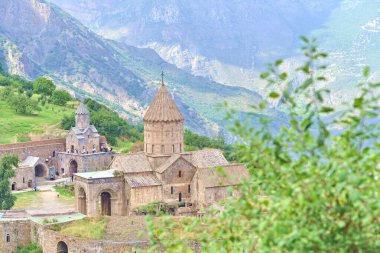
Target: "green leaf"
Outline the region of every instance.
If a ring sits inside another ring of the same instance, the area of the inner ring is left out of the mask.
[[[269,97],[274,99],[280,97],[280,94],[276,92],[271,92],[269,95]]]
[[[320,112],[325,113],[329,113],[334,111],[335,110],[331,107],[322,106],[320,110]]]
[[[367,67],[364,67],[363,71],[363,75],[364,77],[368,77],[370,72],[370,70],[369,66],[365,66]]]

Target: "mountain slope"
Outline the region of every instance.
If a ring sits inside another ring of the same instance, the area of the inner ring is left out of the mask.
[[[256,103],[261,99],[259,95],[246,89],[230,87],[213,82],[207,79],[193,76],[164,61],[152,49],[141,49],[104,39],[95,34],[58,8],[40,0],[24,0],[16,1],[0,0],[0,56],[4,61],[9,72],[23,75],[32,78],[42,75],[52,78],[56,83],[68,88],[78,96],[90,96],[128,116],[131,120],[139,120],[153,96],[158,86],[159,73],[164,70],[166,74],[166,80],[169,90],[175,93],[175,99],[185,116],[187,126],[203,134],[214,134],[223,131],[222,126],[224,113],[217,110],[218,106],[226,99],[243,117],[249,108],[249,104]]]
[[[322,26],[333,9],[338,6],[341,0],[274,0],[268,1],[246,0],[241,1],[213,0],[206,1],[196,0],[164,0],[160,1],[140,0],[107,0],[50,0],[70,13],[93,30],[103,36],[135,46],[152,48],[165,60],[197,76],[203,76],[228,85],[241,86],[254,90],[253,82],[258,76],[257,72],[266,64],[276,59],[292,56],[299,47],[299,36]]]

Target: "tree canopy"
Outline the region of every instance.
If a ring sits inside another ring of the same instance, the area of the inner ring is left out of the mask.
[[[15,176],[15,172],[14,167],[18,167],[19,158],[15,155],[4,155],[2,159],[0,161],[0,210],[7,210],[11,209],[14,204],[16,198],[12,195],[10,185],[10,179]]]
[[[223,208],[213,209],[202,219],[195,218],[183,225],[181,233],[174,229],[175,223],[169,218],[165,218],[165,227],[154,226],[154,219],[149,220],[150,239],[152,243],[150,252],[154,252],[163,246],[167,252],[192,252],[188,245],[189,240],[199,241],[203,252],[380,252],[380,187],[379,176],[380,138],[379,125],[376,120],[379,114],[378,102],[380,98],[378,90],[380,83],[371,83],[369,68],[363,70],[363,82],[358,85],[357,97],[350,103],[341,105],[343,109],[338,112],[325,101],[329,91],[322,84],[326,79],[324,75],[327,67],[322,64],[327,54],[319,52],[314,40],[303,38],[304,45],[303,50],[305,57],[305,63],[291,72],[284,72],[280,60],[268,66],[268,71],[260,75],[268,84],[268,99],[255,108],[255,113],[266,109],[268,101],[281,99],[283,104],[289,115],[288,124],[275,133],[269,131],[267,119],[261,121],[261,126],[253,127],[247,122],[240,122],[231,110],[227,115],[234,123],[231,130],[241,141],[235,148],[235,155],[248,166],[250,177],[243,181],[237,188],[241,193],[241,197],[228,199],[221,204]],[[294,89],[293,83],[295,77],[302,77],[303,82]]]
[[[44,95],[49,96],[51,96],[56,88],[56,87],[52,81],[44,77],[40,77],[36,79],[35,79],[33,83],[33,88],[35,92],[35,93]]]

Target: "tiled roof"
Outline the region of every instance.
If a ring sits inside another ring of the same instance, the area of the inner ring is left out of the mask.
[[[113,161],[110,167],[112,169],[120,170],[125,172],[126,173],[150,172],[153,171],[148,159],[144,153],[137,153],[135,154],[121,154],[116,156]]]
[[[242,179],[247,178],[249,175],[246,166],[242,164],[232,164],[228,165],[220,166],[224,169],[220,172],[214,167],[206,168],[202,168],[198,169],[199,180],[203,181],[206,188],[214,187],[229,186],[236,185],[240,183]]]
[[[89,114],[89,112],[86,106],[82,103],[81,102],[76,111],[76,114],[80,114],[85,115]]]
[[[155,170],[157,171],[155,172],[162,173],[168,168],[175,162],[179,159],[181,159],[181,155],[178,154],[174,154],[162,164]],[[192,163],[187,160],[188,159],[182,159],[189,163],[191,164]],[[193,164],[192,166],[194,166]]]
[[[158,186],[162,184],[161,183],[158,179],[158,178],[153,175],[149,175],[137,176],[138,175],[128,176],[127,174],[126,179],[126,180],[129,186],[133,188],[140,187],[154,186]]]
[[[91,130],[94,134],[95,132],[95,136],[99,136],[98,132],[95,126],[94,125],[90,125],[89,127],[85,129],[81,129],[76,127],[72,127],[71,129],[74,133],[74,134],[78,136],[78,138],[80,138],[79,136],[82,135],[88,131],[86,130]]]
[[[19,167],[33,167],[37,165],[39,158],[40,157],[28,156],[26,159],[19,164]]]
[[[195,151],[191,152],[191,160],[190,162],[195,166],[199,168],[212,167],[214,167],[224,165],[228,165],[229,163],[224,156],[221,150],[215,149],[205,149],[203,150]]]
[[[166,87],[163,82],[158,92],[151,105],[144,116],[144,121],[157,122],[162,122],[183,121],[184,119],[181,113],[173,100]]]

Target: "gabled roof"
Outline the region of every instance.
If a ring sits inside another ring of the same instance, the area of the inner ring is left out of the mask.
[[[90,125],[88,128],[82,129],[76,127],[72,127],[71,130],[72,130],[74,134],[78,136],[79,139],[81,137],[79,136],[85,134],[88,130],[93,131],[91,132],[95,133],[95,136],[99,136],[98,132],[95,126],[94,125]]]
[[[81,102],[76,111],[76,114],[87,115],[89,114],[89,112],[86,106]]]
[[[177,160],[182,159],[186,162],[189,163],[190,166],[194,167],[194,165],[192,164],[187,160],[181,157],[182,156],[178,154],[174,154],[162,164],[156,169],[156,172],[161,173],[162,173],[173,164],[177,161]]]
[[[126,173],[131,173],[148,172],[152,172],[153,170],[150,164],[148,159],[144,153],[138,153],[134,154],[121,154],[116,156],[113,161],[110,167],[112,169],[120,170],[125,172]]]
[[[30,156],[29,155],[26,159],[19,164],[19,167],[35,167],[37,164],[39,160],[39,157]]]
[[[181,113],[173,100],[166,87],[163,82],[156,96],[144,116],[144,121],[157,122],[170,122],[183,121],[184,119]]]
[[[157,186],[162,185],[158,178],[153,175],[129,175],[125,177],[127,184],[132,188],[142,187],[153,186]]]
[[[249,176],[246,166],[242,164],[232,164],[228,165],[222,166],[223,169],[221,174],[215,167],[206,168],[202,168],[198,169],[198,176],[199,174],[198,180],[202,180],[205,187],[208,188],[214,187],[231,186],[239,184],[243,179]]]
[[[195,151],[191,152],[191,160],[190,162],[195,166],[199,168],[211,167],[215,167],[224,165],[228,165],[229,163],[224,156],[221,150],[215,149],[202,149],[204,150]]]

